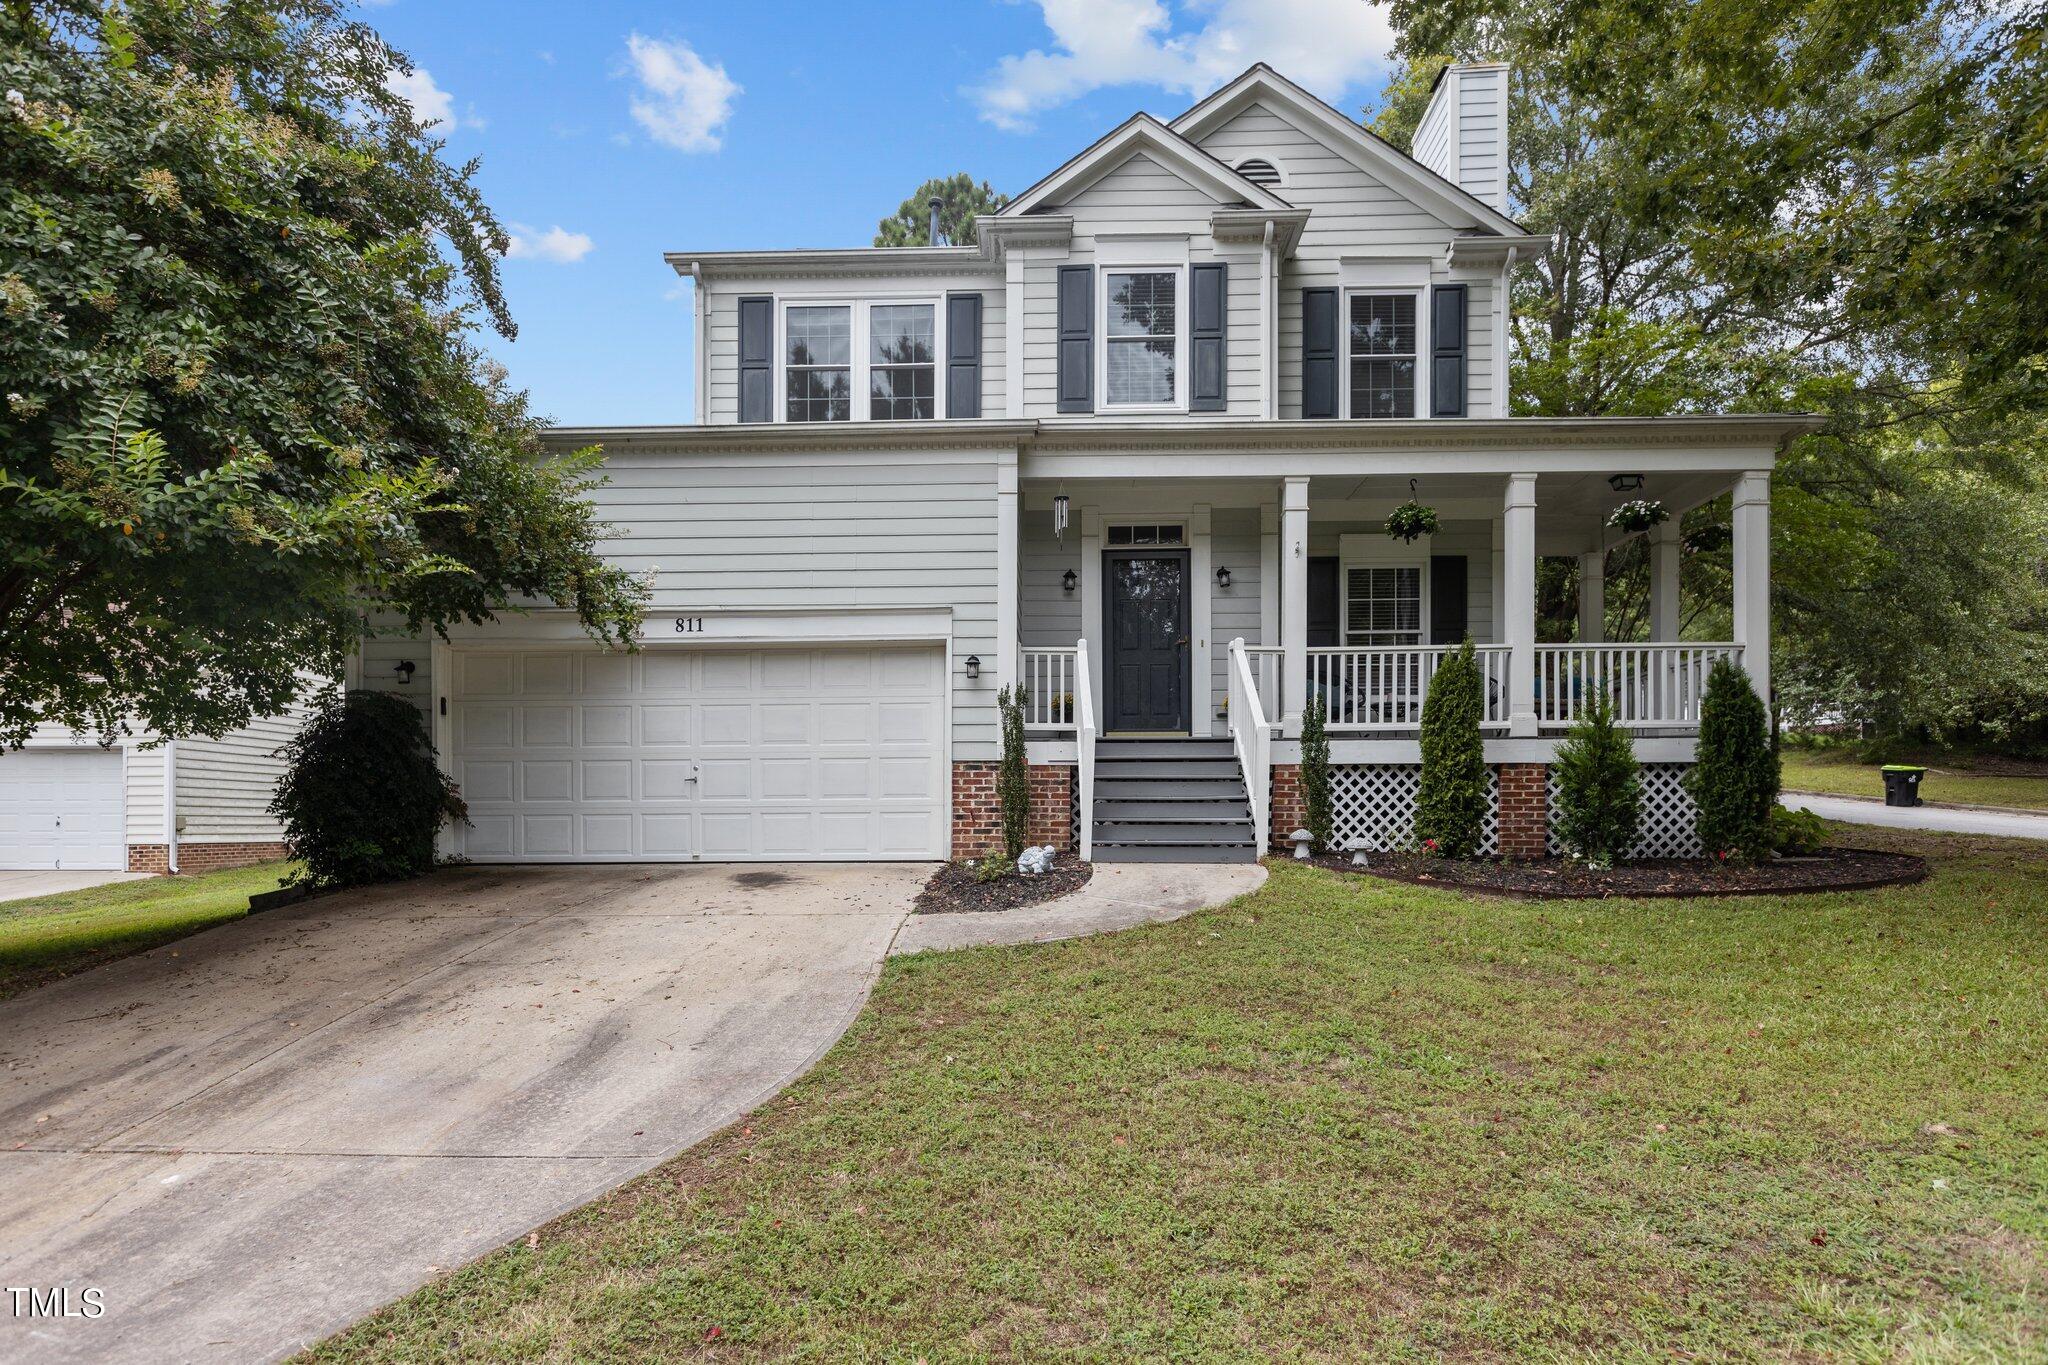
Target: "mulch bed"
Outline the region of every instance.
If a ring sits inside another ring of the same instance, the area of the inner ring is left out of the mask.
[[[1312,860],[1319,866],[1342,872],[1494,895],[1541,898],[1673,898],[1841,891],[1907,884],[1924,880],[1928,869],[1923,859],[1907,854],[1829,847],[1812,857],[1779,859],[1752,867],[1734,867],[1687,859],[1651,859],[1622,864],[1607,870],[1592,869],[1557,858],[1521,862],[1492,860],[1453,861],[1406,853],[1371,853],[1368,868],[1353,867],[1347,856],[1321,855]]]
[[[1030,877],[1014,871],[995,882],[978,882],[971,867],[950,863],[933,874],[914,902],[913,913],[926,914],[1002,911],[1034,905],[1073,892],[1088,882],[1092,874],[1092,864],[1082,862],[1071,853],[1061,853],[1050,872]]]

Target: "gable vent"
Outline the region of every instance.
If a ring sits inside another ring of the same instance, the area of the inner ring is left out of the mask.
[[[1263,187],[1271,188],[1279,186],[1282,182],[1282,176],[1277,166],[1270,161],[1262,158],[1252,158],[1240,162],[1235,168],[1238,174],[1250,181]]]

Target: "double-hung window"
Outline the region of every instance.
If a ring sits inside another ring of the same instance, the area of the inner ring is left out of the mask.
[[[1356,646],[1402,646],[1422,644],[1422,569],[1418,566],[1350,566],[1346,573],[1344,616],[1345,643]]]
[[[872,420],[907,420],[932,418],[936,415],[935,306],[933,304],[874,304],[869,309],[869,415]]]
[[[1349,347],[1349,411],[1352,418],[1413,418],[1417,411],[1418,340],[1417,315],[1418,301],[1416,293],[1360,293],[1349,295],[1348,337]]]
[[[1103,271],[1104,323],[1104,405],[1110,407],[1170,407],[1180,402],[1180,351],[1178,291],[1181,276],[1178,270],[1110,270]]]
[[[871,301],[791,302],[782,308],[782,348],[784,419],[792,423],[906,420],[929,420],[938,416],[938,355],[942,339],[938,304],[930,300],[884,300]]]
[[[787,419],[792,422],[847,421],[851,415],[852,373],[852,309],[850,305],[791,306],[785,312],[785,359]]]

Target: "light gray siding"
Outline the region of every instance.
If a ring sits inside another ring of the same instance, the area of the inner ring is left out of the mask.
[[[1068,569],[1080,574],[1079,530],[1070,526],[1063,545],[1053,537],[1050,511],[1026,511],[1020,515],[1020,592],[1019,625],[1020,643],[1026,646],[1070,647],[1081,637],[1083,626],[1082,604],[1078,588],[1070,593],[1063,587],[1062,576]]]
[[[1344,257],[1409,255],[1433,260],[1432,280],[1449,282],[1441,257],[1456,233],[1451,227],[1260,103],[1255,103],[1201,140],[1204,148],[1231,165],[1255,154],[1276,162],[1287,178],[1279,193],[1312,213],[1296,251],[1283,265],[1279,287],[1278,416],[1298,419],[1301,411],[1300,294],[1304,287],[1342,287]],[[1494,400],[1493,285],[1471,280],[1468,301],[1468,411],[1475,415],[1491,414]]]
[[[1492,562],[1493,525],[1490,521],[1459,520],[1445,521],[1426,549],[1416,545],[1416,559],[1424,560],[1431,555],[1463,555],[1466,559],[1468,631],[1475,643],[1499,643],[1494,614]],[[1363,535],[1385,540],[1384,521],[1357,522],[1319,521],[1310,518],[1309,550],[1312,556],[1338,556],[1341,535]]]
[[[1217,508],[1211,514],[1211,581],[1194,586],[1211,594],[1212,716],[1222,711],[1228,694],[1228,648],[1231,640],[1242,637],[1248,644],[1261,644],[1261,584],[1262,580],[1260,514],[1256,508]],[[1233,584],[1227,589],[1219,588],[1213,577],[1216,567],[1229,567]]]
[[[286,766],[277,751],[301,729],[311,707],[303,703],[278,716],[266,718],[216,739],[197,737],[179,741],[176,750],[176,787],[181,841],[193,843],[265,842],[282,838],[282,828],[266,809]]]

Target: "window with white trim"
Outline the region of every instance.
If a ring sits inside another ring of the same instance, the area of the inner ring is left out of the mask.
[[[1418,409],[1418,295],[1406,292],[1354,292],[1348,297],[1349,411],[1352,418],[1414,418]]]
[[[1407,566],[1348,566],[1345,573],[1344,640],[1350,646],[1393,646],[1420,645],[1423,641],[1423,572],[1419,565]]]
[[[1102,272],[1104,407],[1168,407],[1180,404],[1182,354],[1178,300],[1181,272],[1177,269],[1107,269]]]
[[[936,352],[935,307],[931,304],[876,304],[869,308],[869,415],[872,420],[909,420],[933,418],[936,414]]]
[[[1182,546],[1185,542],[1185,527],[1177,523],[1157,524],[1127,524],[1112,525],[1106,528],[1106,543],[1112,547],[1141,546]]]
[[[851,416],[852,370],[852,309],[850,305],[792,306],[785,310],[784,352],[787,419],[792,422],[848,421]]]

